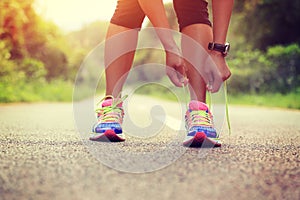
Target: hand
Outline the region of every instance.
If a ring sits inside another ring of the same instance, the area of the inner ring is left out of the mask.
[[[210,55],[215,63],[217,67],[220,72],[222,80],[225,81],[231,76],[231,73],[229,68],[226,62],[225,58],[222,54],[222,53],[214,51],[212,51],[211,50]]]
[[[182,54],[176,54],[172,52],[166,51],[166,65],[167,65],[166,69],[166,73],[174,85],[178,87],[182,87],[182,86],[187,84],[188,83],[188,79],[186,77],[186,68],[185,63],[182,57],[180,55]]]
[[[205,74],[204,78],[206,83],[207,83],[207,89],[212,92],[217,92],[221,86],[223,82],[227,80],[231,75],[230,69],[229,68],[226,62],[225,58],[220,52],[210,51],[208,55],[209,55],[205,63]]]

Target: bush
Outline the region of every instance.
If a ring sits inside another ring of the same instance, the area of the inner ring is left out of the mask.
[[[300,47],[296,44],[285,46],[275,46],[268,49],[266,53],[258,50],[252,50],[237,52],[228,63],[232,70],[232,76],[229,81],[230,87],[230,92],[234,94],[241,93],[278,93],[284,94],[297,91],[296,90],[300,85]]]
[[[22,60],[10,60],[10,54],[9,49],[4,41],[0,41],[0,102],[21,102],[44,101],[72,101],[72,93],[73,87],[70,83],[59,80],[54,80],[50,82],[46,82],[45,78],[46,71],[43,63],[35,59],[30,58],[26,58]]]
[[[44,76],[45,76],[47,72],[44,67],[44,64],[40,61],[33,59],[29,58],[25,58],[20,64],[18,70],[23,72],[24,73],[26,77],[26,81],[29,82],[33,81],[44,80]]]
[[[300,79],[300,48],[298,44],[294,44],[286,47],[282,46],[277,46],[269,48],[266,55],[274,67],[274,68],[271,79],[266,82],[269,83],[273,86],[277,86],[273,90],[284,94],[289,92],[294,91],[299,87]]]

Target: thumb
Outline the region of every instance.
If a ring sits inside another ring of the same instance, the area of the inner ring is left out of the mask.
[[[182,82],[181,84],[180,80],[178,76],[179,75],[178,71],[174,68],[176,67],[168,67],[167,65],[166,72],[168,76],[171,81],[175,86],[180,87],[182,86]]]

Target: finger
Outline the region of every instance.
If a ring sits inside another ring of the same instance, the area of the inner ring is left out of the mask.
[[[218,92],[223,82],[222,78],[220,77],[222,76],[216,76],[213,82],[212,87],[210,91],[213,93]]]
[[[213,92],[217,92],[221,86],[221,85],[223,81],[221,75],[221,73],[217,70],[213,70],[216,68],[207,68],[210,69],[205,71],[205,76],[203,78],[206,84],[206,87],[208,91]]]
[[[177,76],[182,86],[183,85],[187,85],[189,81],[189,80],[186,75],[183,75],[178,72],[177,71]]]
[[[231,72],[229,70],[229,73],[228,71],[226,75],[222,77],[222,80],[225,81],[228,79],[229,79],[230,75],[231,77]]]
[[[206,64],[206,68],[205,73],[206,71],[205,75],[208,76],[203,80],[207,81],[207,90],[214,93],[218,91],[220,88],[223,82],[223,77],[217,66],[215,62],[214,62],[211,58],[207,60],[205,64]]]
[[[170,70],[168,66],[167,73],[167,74],[169,78],[174,85],[178,87],[182,87],[182,83],[178,77],[178,73],[172,68]]]
[[[187,77],[183,77],[185,78],[181,81],[181,85],[182,84],[185,86],[188,84],[189,80]]]
[[[187,84],[189,80],[188,80],[186,72],[187,70],[185,63],[175,66],[175,68],[177,72],[178,79],[180,80],[181,84],[187,85],[185,84]]]
[[[203,79],[204,79],[205,83],[206,83],[206,87],[208,91],[212,91],[213,87],[214,79],[213,73],[210,71],[207,72],[206,70],[206,73]]]
[[[185,69],[184,65],[180,63],[180,64],[175,65],[174,68],[175,70],[183,76],[185,75]]]

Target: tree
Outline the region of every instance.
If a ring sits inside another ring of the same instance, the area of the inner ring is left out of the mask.
[[[242,34],[244,35],[247,42],[252,44],[254,48],[258,48],[262,50],[266,50],[269,46],[280,45],[286,45],[294,43],[300,44],[300,31],[299,27],[300,21],[300,1],[267,0],[236,0],[234,12],[239,13],[242,17],[240,23],[240,29]]]
[[[16,70],[23,70],[30,69],[27,67],[21,69],[23,60],[28,58],[32,59],[31,64],[36,63],[35,60],[42,62],[47,72],[46,76],[48,80],[58,77],[67,77],[68,65],[66,52],[68,52],[66,40],[62,39],[63,36],[57,26],[52,23],[45,21],[44,19],[37,15],[33,7],[34,0],[0,0],[0,40],[5,44],[5,48],[9,50],[9,56],[5,56],[16,63]],[[25,74],[29,74],[25,71]]]

